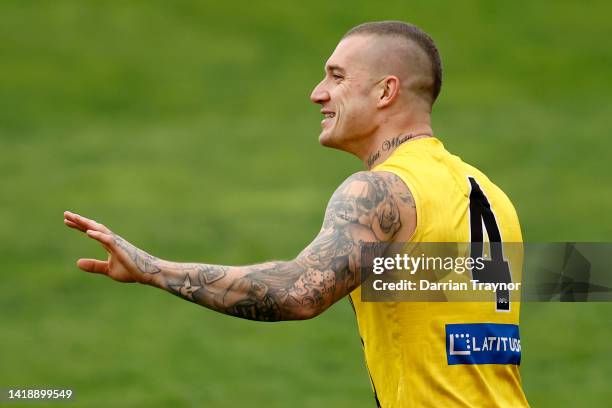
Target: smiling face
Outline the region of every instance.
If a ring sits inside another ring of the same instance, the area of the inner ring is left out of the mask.
[[[375,132],[377,126],[376,121],[377,103],[376,90],[377,78],[373,77],[372,67],[375,61],[370,61],[368,51],[371,46],[371,38],[367,36],[352,36],[342,40],[327,61],[325,67],[325,77],[315,88],[310,97],[313,102],[321,105],[321,113],[325,116],[321,123],[322,130],[318,140],[322,145],[349,151],[354,151],[354,145]]]

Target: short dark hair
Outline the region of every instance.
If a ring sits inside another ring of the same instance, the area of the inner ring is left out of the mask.
[[[397,36],[416,43],[425,53],[428,57],[431,63],[432,69],[433,85],[431,91],[431,98],[432,105],[440,93],[442,82],[442,65],[440,56],[437,48],[431,37],[417,26],[400,21],[381,21],[379,22],[368,22],[358,25],[347,32],[342,39],[355,35],[368,35]]]

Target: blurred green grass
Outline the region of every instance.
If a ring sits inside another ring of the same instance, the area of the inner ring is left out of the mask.
[[[419,24],[435,38],[442,54],[446,80],[434,113],[434,129],[449,149],[482,169],[510,195],[519,211],[526,241],[610,241],[612,226],[605,217],[612,206],[612,184],[609,177],[612,50],[604,44],[611,33],[608,17],[612,9],[608,2],[528,2],[496,3],[483,1],[457,2],[438,0],[418,3],[386,2],[384,8],[373,2],[311,2],[307,5],[275,2],[149,2],[5,1],[0,6],[0,226],[2,346],[0,380],[2,386],[72,386],[80,406],[197,406],[342,407],[373,406],[352,311],[343,301],[315,320],[298,323],[260,324],[226,318],[148,288],[118,284],[76,271],[76,257],[103,255],[95,245],[61,225],[61,212],[68,208],[99,219],[150,252],[172,259],[241,264],[294,256],[317,233],[327,199],[345,176],[361,168],[355,158],[318,147],[319,112],[307,99],[339,37],[350,27],[366,20],[401,19]],[[610,306],[606,304],[524,304],[522,309],[523,381],[532,406],[606,406],[612,395],[606,379],[612,375]]]

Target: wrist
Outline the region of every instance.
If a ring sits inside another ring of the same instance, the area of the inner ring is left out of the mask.
[[[165,289],[165,284],[166,280],[164,274],[167,269],[167,262],[159,258],[155,258],[154,263],[156,268],[154,273],[141,273],[141,279],[139,283],[146,285],[160,288]]]

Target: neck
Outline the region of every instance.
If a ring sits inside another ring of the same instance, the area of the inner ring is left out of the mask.
[[[361,157],[365,167],[369,170],[387,159],[397,147],[404,143],[414,140],[433,136],[432,128],[426,125],[398,132],[393,136],[389,136],[389,134],[374,138],[365,153]]]

